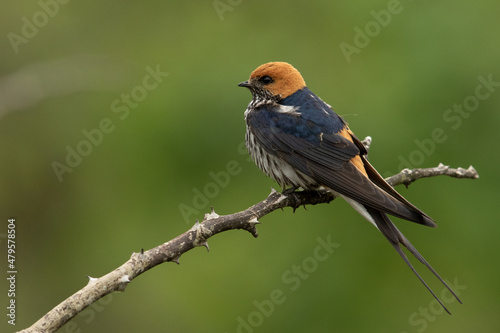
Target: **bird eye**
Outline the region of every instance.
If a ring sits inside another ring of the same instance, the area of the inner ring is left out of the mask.
[[[265,85],[269,84],[273,82],[273,79],[269,76],[263,76],[258,80],[261,82]]]

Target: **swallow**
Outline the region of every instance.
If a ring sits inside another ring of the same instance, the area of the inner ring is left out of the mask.
[[[460,303],[462,303],[458,296],[390,220],[389,215],[430,227],[437,227],[433,219],[407,200],[392,187],[385,180],[368,161],[366,148],[350,129],[346,121],[334,112],[333,108],[322,100],[309,89],[299,71],[286,62],[270,62],[260,66],[251,73],[249,80],[240,83],[239,87],[246,87],[251,91],[252,99],[245,111],[246,132],[245,139],[247,148],[254,162],[265,174],[273,179],[285,190],[326,190],[344,199],[358,212],[381,232],[431,294],[450,315],[449,311],[415,269],[402,249],[401,244],[419,261],[429,269]]]

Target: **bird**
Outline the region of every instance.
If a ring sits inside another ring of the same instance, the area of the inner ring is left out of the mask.
[[[326,103],[309,89],[299,71],[288,62],[270,62],[257,67],[250,75],[249,79],[237,85],[251,90],[252,98],[244,113],[246,128],[245,140],[247,149],[252,159],[261,171],[279,184],[284,192],[300,190],[309,191],[329,191],[336,197],[341,197],[381,232],[418,278],[447,313],[452,314],[420,275],[409,260],[401,246],[405,247],[417,260],[427,267],[461,304],[462,302],[456,294],[392,222],[389,215],[430,227],[437,227],[434,220],[402,196],[390,185],[384,179],[368,161],[366,148],[350,129],[347,122]]]

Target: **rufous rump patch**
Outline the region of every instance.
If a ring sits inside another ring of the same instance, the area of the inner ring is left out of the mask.
[[[368,177],[367,173],[365,169],[364,164],[362,160],[359,155],[357,155],[350,160],[353,165],[362,173],[367,177]],[[338,133],[342,136],[352,142],[353,142],[352,135],[351,137],[352,131],[347,127],[349,126],[346,126]]]
[[[269,90],[274,95],[279,95],[283,98],[286,98],[298,90],[304,88],[306,85],[304,80],[298,70],[288,63],[284,62],[270,62],[260,66],[251,73],[250,78],[250,82],[253,79],[257,79],[264,76],[269,76],[275,81],[265,86],[265,89]]]

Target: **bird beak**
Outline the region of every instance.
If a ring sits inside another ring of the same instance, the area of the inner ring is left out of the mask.
[[[249,82],[250,81],[245,81],[238,84],[239,87],[245,87],[249,88],[251,86]]]

